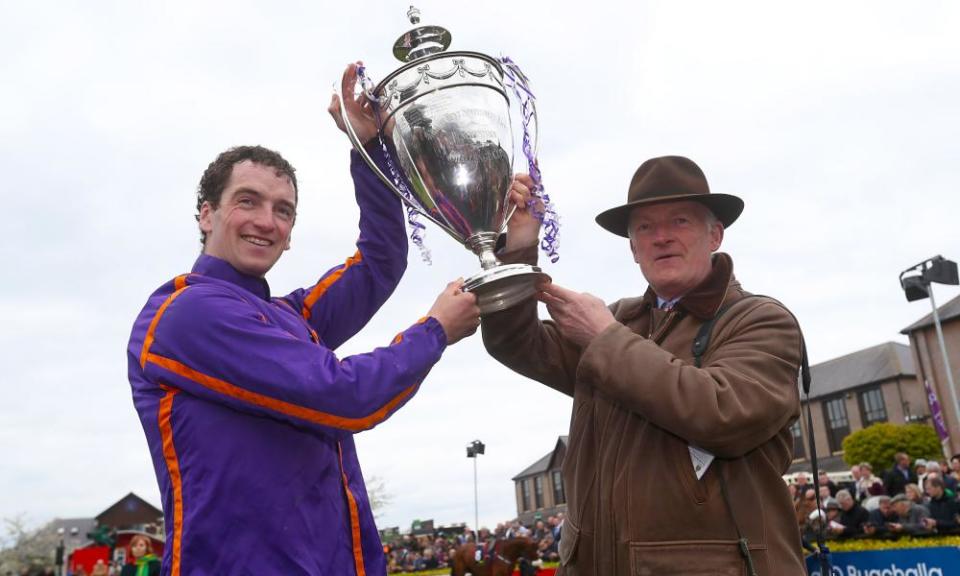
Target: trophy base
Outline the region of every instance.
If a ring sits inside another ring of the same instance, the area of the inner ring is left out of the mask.
[[[474,293],[477,297],[478,305],[482,316],[509,308],[533,296],[536,292],[536,285],[543,282],[548,282],[552,279],[537,267],[525,264],[506,264],[496,266],[478,273],[465,280],[463,287],[463,291]]]

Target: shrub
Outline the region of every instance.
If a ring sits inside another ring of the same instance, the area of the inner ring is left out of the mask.
[[[938,460],[943,458],[942,448],[935,430],[930,426],[919,424],[898,425],[889,423],[878,423],[853,433],[843,440],[844,461],[851,466],[864,461],[869,462],[877,475],[892,466],[894,455],[898,452],[905,452],[913,459],[921,458]]]

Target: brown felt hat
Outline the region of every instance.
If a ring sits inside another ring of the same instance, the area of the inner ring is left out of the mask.
[[[726,229],[741,215],[745,203],[738,197],[726,194],[711,194],[704,172],[690,159],[680,156],[663,156],[645,161],[636,171],[631,181],[626,204],[602,212],[596,218],[597,223],[610,232],[628,238],[628,227],[630,214],[635,207],[658,203],[681,201],[695,201],[709,208]]]

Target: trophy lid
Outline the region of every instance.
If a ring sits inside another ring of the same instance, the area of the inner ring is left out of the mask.
[[[408,31],[398,38],[393,47],[393,55],[402,62],[409,62],[428,55],[445,51],[451,43],[451,35],[449,31],[442,27],[431,25],[423,25]],[[420,24],[420,11],[411,5],[407,15],[412,25]]]

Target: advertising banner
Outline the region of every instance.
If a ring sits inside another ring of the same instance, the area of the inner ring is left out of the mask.
[[[832,576],[949,576],[960,574],[960,547],[932,547],[890,550],[851,552],[839,552],[831,554]],[[813,576],[822,576],[816,557],[810,556],[806,560],[808,575]]]

